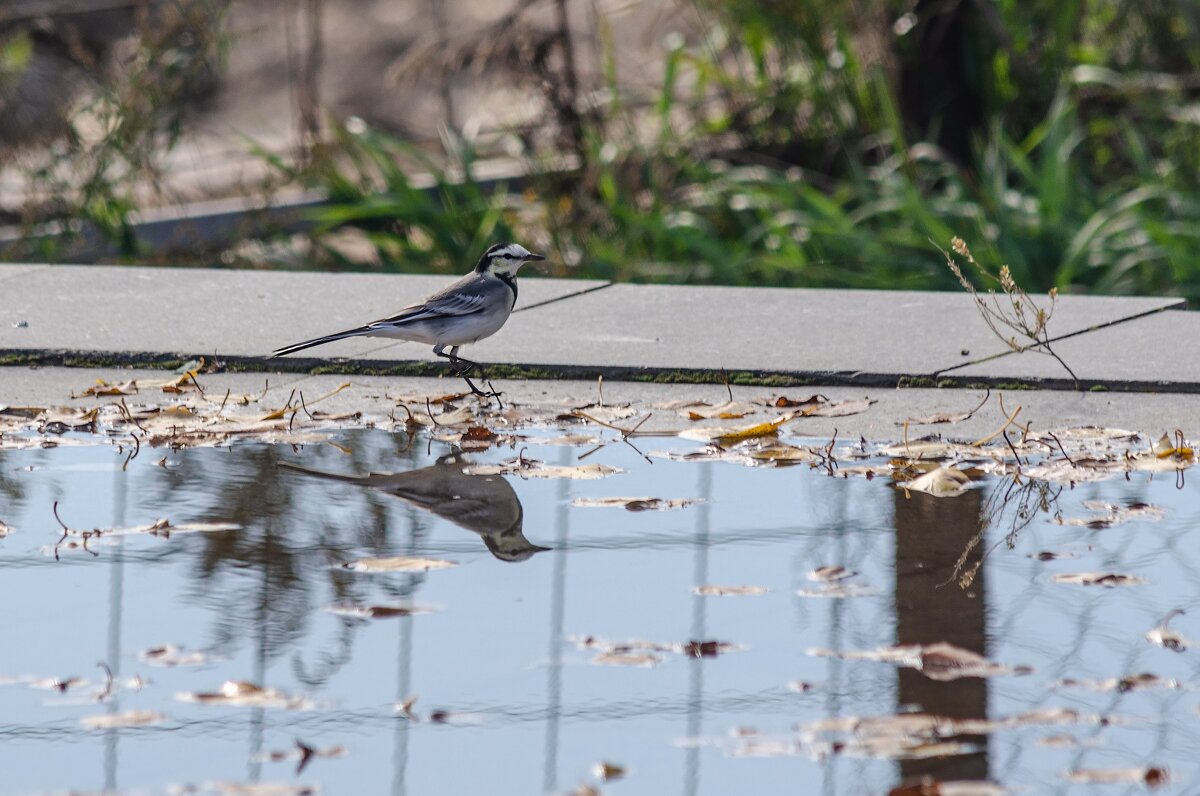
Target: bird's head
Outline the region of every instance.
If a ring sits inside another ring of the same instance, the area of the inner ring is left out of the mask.
[[[500,276],[514,276],[521,266],[527,262],[544,260],[544,256],[532,253],[517,243],[502,243],[493,245],[483,254],[478,263],[475,270],[480,273],[490,273]]]

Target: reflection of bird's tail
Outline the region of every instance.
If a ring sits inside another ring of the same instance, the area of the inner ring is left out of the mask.
[[[368,325],[336,333],[294,344],[273,351],[270,356],[277,357],[303,350],[312,347],[347,338],[368,334],[372,330]]]
[[[302,466],[286,462],[278,462],[278,467],[309,475],[331,480],[353,483],[360,483],[365,479],[361,476],[345,475],[306,468]]]

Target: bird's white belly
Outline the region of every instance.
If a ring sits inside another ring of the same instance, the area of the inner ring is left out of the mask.
[[[479,313],[467,316],[437,318],[415,321],[371,332],[370,336],[382,337],[436,345],[458,346],[473,343],[490,336],[498,331],[508,319],[509,311],[499,313]]]

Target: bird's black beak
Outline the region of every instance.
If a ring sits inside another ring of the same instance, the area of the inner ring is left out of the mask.
[[[524,259],[527,261],[541,261],[546,259],[543,255],[530,253]]]

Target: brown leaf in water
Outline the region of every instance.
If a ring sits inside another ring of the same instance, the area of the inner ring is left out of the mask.
[[[660,511],[681,509],[702,501],[701,499],[687,498],[669,499],[646,497],[622,497],[588,498],[580,497],[572,500],[572,505],[576,507],[601,508],[612,507],[623,508],[633,512],[652,510]]]
[[[1057,583],[1088,586],[1097,585],[1109,588],[1120,586],[1145,584],[1145,580],[1139,577],[1109,572],[1090,572],[1088,573],[1060,573],[1053,576],[1053,581]]]
[[[1027,667],[1015,667],[990,661],[977,653],[945,642],[938,642],[926,645],[902,645],[886,647],[865,651],[836,651],[818,648],[809,650],[809,655],[855,660],[873,660],[915,669],[933,680],[948,681],[969,677],[976,678],[1029,674],[1032,670]]]
[[[896,487],[909,491],[921,492],[937,497],[953,497],[963,494],[969,487],[971,480],[967,474],[957,468],[950,466],[941,466],[910,481],[896,483]]]
[[[773,420],[753,425],[735,428],[727,427],[711,427],[688,429],[679,433],[680,437],[710,442],[724,448],[742,441],[764,437],[772,437],[777,435],[781,426],[794,419],[798,416],[798,412],[789,412]]]
[[[217,692],[179,692],[174,697],[179,701],[194,703],[244,707],[290,709],[301,710],[313,707],[312,701],[302,697],[291,696],[278,689],[263,687],[251,682],[230,680],[223,683]]]
[[[751,449],[745,453],[752,461],[781,465],[795,464],[801,462],[811,462],[821,458],[812,449],[791,445],[779,441]]]
[[[796,590],[798,596],[806,597],[840,599],[873,596],[879,594],[879,590],[873,587],[857,584],[828,583],[818,588],[805,588]]]
[[[809,417],[837,417],[853,415],[864,412],[872,405],[879,402],[875,399],[863,398],[829,403],[812,408],[800,410],[802,416]]]
[[[769,592],[769,588],[758,586],[729,586],[703,585],[692,588],[694,593],[701,596],[745,596],[760,595]]]
[[[85,716],[80,719],[80,723],[87,729],[111,729],[150,726],[164,722],[167,717],[160,713],[142,710],[131,710],[118,713]]]
[[[351,603],[335,603],[324,607],[325,611],[338,615],[362,619],[375,619],[405,617],[432,613],[438,610],[430,606],[407,604],[371,604],[367,605]]]
[[[889,791],[888,796],[1003,796],[1011,791],[995,783],[985,780],[950,780],[940,781],[926,775],[920,782],[896,787]]]
[[[369,573],[409,572],[451,568],[457,566],[457,562],[446,560],[421,557],[394,556],[386,557],[365,558],[342,564],[340,568],[356,572]]]
[[[1084,784],[1141,784],[1151,788],[1162,786],[1170,781],[1170,775],[1168,770],[1161,767],[1154,766],[1141,768],[1079,769],[1073,769],[1065,774],[1066,779],[1072,782]]]
[[[739,419],[748,414],[756,413],[759,409],[757,405],[733,401],[713,406],[698,405],[691,408],[679,411],[679,414],[693,421],[712,419]]]
[[[192,652],[171,644],[165,644],[147,648],[139,653],[139,659],[149,665],[165,667],[192,666],[201,666],[220,659],[204,652]]]
[[[828,399],[820,395],[814,395],[801,399],[791,399],[781,395],[778,398],[768,404],[776,408],[806,408],[813,407],[828,403]]]
[[[336,745],[323,748],[317,748],[297,739],[292,749],[271,750],[255,755],[251,759],[256,762],[285,762],[293,760],[299,761],[294,774],[300,775],[313,759],[324,758],[329,759],[345,757],[349,751],[343,745]]]
[[[593,765],[592,770],[593,776],[603,782],[609,782],[621,779],[625,777],[627,773],[626,768],[618,764],[602,761]]]
[[[465,430],[458,439],[458,444],[465,450],[473,450],[475,451],[487,449],[498,439],[498,435],[493,432],[485,426],[472,425]]]
[[[858,575],[859,573],[838,565],[823,565],[815,568],[808,573],[807,577],[810,581],[825,582],[834,582],[849,578]]]
[[[739,647],[730,643],[712,640],[698,641],[693,640],[682,645],[682,652],[686,657],[695,658],[709,658],[716,657],[727,652],[739,649]]]
[[[1056,684],[1063,687],[1081,688],[1102,693],[1112,692],[1123,693],[1134,691],[1161,688],[1172,690],[1178,689],[1180,685],[1177,680],[1161,677],[1151,673],[1140,673],[1118,678],[1096,679],[1084,679],[1064,678]]]
[[[655,666],[665,660],[662,656],[648,652],[627,652],[609,651],[600,653],[592,658],[591,663],[601,665],[614,665],[647,668]]]
[[[1089,517],[1077,518],[1061,518],[1057,520],[1060,524],[1086,527],[1095,530],[1101,529],[1134,519],[1157,521],[1165,515],[1165,510],[1161,507],[1137,501],[1122,505],[1095,500],[1088,500],[1083,503],[1084,507],[1098,513]]]
[[[469,475],[518,475],[525,477],[551,479],[555,478],[593,480],[624,472],[622,469],[601,464],[590,464],[570,466],[549,466],[535,460],[520,458],[494,464],[475,464],[464,467],[463,472]]]
[[[1181,609],[1175,609],[1164,618],[1160,624],[1145,634],[1147,641],[1155,645],[1178,652],[1184,652],[1191,642],[1179,633],[1168,628],[1168,624],[1174,616],[1186,613]]]
[[[315,785],[263,782],[210,781],[199,787],[188,785],[181,786],[178,792],[187,794],[198,793],[207,796],[317,796],[321,792],[320,787]]]
[[[80,396],[93,396],[97,397],[134,395],[139,391],[136,380],[130,380],[117,384],[111,383],[101,379],[97,379],[96,384],[84,390]]]

